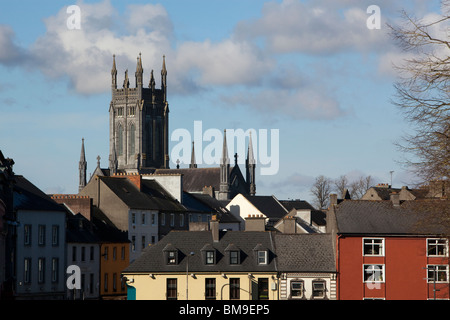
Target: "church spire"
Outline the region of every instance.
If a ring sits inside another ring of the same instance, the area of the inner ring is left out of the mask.
[[[162,80],[161,89],[163,90],[164,96],[164,101],[167,101],[167,72],[165,60],[165,54],[163,57],[163,61],[161,73],[161,82]]]
[[[113,55],[113,66],[111,71],[112,81],[112,87],[113,89],[117,89],[117,72],[115,59],[115,55]]]
[[[87,182],[86,174],[87,170],[87,164],[85,155],[84,138],[82,138],[82,142],[80,159],[79,164],[79,191],[80,191],[86,186]]]
[[[220,165],[220,181],[219,200],[229,200],[229,189],[230,187],[229,180],[230,164],[230,160],[228,155],[228,151],[226,135],[226,130],[224,130],[224,137],[223,144],[222,157]]]
[[[251,196],[255,195],[256,191],[255,176],[255,172],[256,162],[254,157],[251,132],[250,130],[249,140],[248,151],[246,162],[246,181],[248,186],[249,192]]]
[[[137,58],[137,63],[135,76],[136,78],[136,87],[142,87],[143,83],[143,71],[141,54],[140,52],[139,55]]]
[[[153,90],[155,89],[155,81],[154,76],[154,72],[152,69],[151,74],[149,85],[149,88]]]
[[[194,142],[193,140],[192,145],[191,162],[189,168],[197,168],[197,166],[195,156]]]

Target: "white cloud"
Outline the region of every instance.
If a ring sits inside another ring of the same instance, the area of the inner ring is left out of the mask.
[[[13,30],[11,27],[4,25],[0,25],[0,63],[6,65],[10,66],[19,63],[23,60],[25,53],[19,46],[15,44],[14,39],[15,35]]]
[[[315,54],[327,54],[357,49],[368,51],[380,50],[386,44],[386,35],[384,30],[369,30],[366,26],[366,21],[369,16],[366,12],[367,6],[357,5],[342,9],[330,8],[325,3],[305,2],[291,0],[278,3],[272,2],[266,3],[263,9],[261,18],[253,21],[243,21],[237,25],[235,32],[239,38],[261,38],[265,41],[267,48],[276,53],[282,53],[297,52]]]

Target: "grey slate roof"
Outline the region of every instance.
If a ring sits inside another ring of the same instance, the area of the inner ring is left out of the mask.
[[[151,209],[163,211],[177,212],[187,210],[174,198],[157,182],[153,180],[142,179],[141,184],[141,191],[130,180],[125,177],[99,177],[103,183],[105,183],[111,191],[115,193],[128,207],[135,209]]]
[[[220,167],[213,167],[209,168],[194,168],[172,169],[156,169],[155,174],[183,174],[183,187],[184,191],[193,192],[202,192],[204,187],[212,187],[216,190],[219,190],[220,182]]]
[[[362,200],[350,200],[341,202],[336,209],[336,220],[338,233],[345,234],[439,234],[445,231],[439,221],[432,223],[437,218],[435,212],[439,213],[443,210],[448,210],[450,207],[448,200],[435,200],[434,205],[431,200],[421,200],[405,201],[399,206],[394,206],[391,201],[379,200],[380,201]],[[431,212],[429,209],[431,203]],[[442,206],[442,209],[436,209]]]
[[[274,237],[277,259],[278,271],[285,272],[336,272],[335,259],[332,243],[332,234],[286,234],[276,233]]]
[[[288,212],[284,206],[279,203],[277,199],[273,196],[252,196],[242,194],[245,198],[269,218],[275,219],[279,219],[285,216]]]
[[[42,191],[24,177],[17,174],[14,178],[15,179],[14,190],[14,198],[13,202],[14,210],[27,210],[50,211],[58,211],[65,212],[65,208],[58,204]]]
[[[122,272],[127,273],[156,273],[163,272],[186,273],[187,254],[194,252],[194,256],[189,256],[189,272],[274,272],[278,271],[285,272],[336,272],[334,254],[331,234],[284,234],[269,232],[229,231],[221,233],[220,242],[213,242],[211,231],[172,231],[155,245],[148,247],[139,258]],[[178,265],[167,265],[164,256],[164,251],[176,250],[180,250],[178,257],[179,261]],[[257,265],[256,250],[265,250],[269,250],[269,263],[265,265]],[[216,250],[217,260],[215,265],[205,265],[205,257],[202,250]],[[230,265],[227,251],[240,249],[241,264],[236,265]]]
[[[211,231],[172,231],[156,244],[145,249],[141,256],[123,271],[125,273],[146,272],[150,273],[165,272],[186,272],[186,267],[187,255],[193,251],[195,255],[189,257],[189,272],[272,272],[276,272],[276,266],[272,236],[271,232],[226,231],[228,232],[221,232],[221,236],[219,242],[213,242]],[[178,249],[178,259],[179,263],[175,265],[167,265],[164,258],[163,249],[169,247]],[[241,263],[237,265],[230,265],[226,250],[231,244],[240,249],[240,257]],[[265,265],[258,265],[257,262],[255,248],[267,248],[269,251],[269,262]],[[203,249],[208,247],[216,249],[216,264],[212,265],[206,265]]]

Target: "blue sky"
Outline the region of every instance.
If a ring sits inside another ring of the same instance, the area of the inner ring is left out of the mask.
[[[281,1],[243,0],[88,1],[22,0],[3,3],[0,18],[0,150],[15,161],[15,173],[23,175],[47,193],[76,193],[78,185],[78,164],[82,140],[84,136],[89,173],[95,169],[97,154],[101,157],[102,166],[107,167],[109,130],[110,76],[112,55],[116,53],[118,84],[122,83],[125,70],[129,69],[132,80],[137,56],[141,51],[144,69],[144,82],[148,83],[150,71],[154,69],[158,86],[163,54],[168,68],[168,98],[170,106],[170,131],[182,128],[193,133],[194,121],[202,121],[202,129],[256,129],[279,130],[279,169],[276,175],[257,175],[257,195],[276,195],[279,199],[298,198],[311,200],[310,188],[316,176],[323,175],[333,179],[346,174],[350,180],[370,174],[376,183],[389,183],[392,170],[394,186],[411,185],[415,178],[399,162],[403,156],[393,145],[409,127],[391,101],[396,74],[391,63],[400,63],[405,56],[390,38],[385,23],[397,23],[400,9],[404,9],[420,17],[430,17],[440,13],[439,1],[403,0],[393,1],[321,0],[311,1],[289,0]],[[69,17],[65,9],[72,4],[80,6],[81,30],[68,30],[66,22]],[[366,10],[371,5],[378,5],[381,11],[381,29],[368,30],[366,22],[371,15]]]

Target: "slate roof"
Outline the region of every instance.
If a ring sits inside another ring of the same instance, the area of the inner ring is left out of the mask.
[[[306,209],[315,210],[315,208],[305,200],[279,200],[280,203],[289,211],[290,211],[295,208],[295,209],[299,210]]]
[[[65,208],[60,205],[53,200],[46,194],[29,181],[24,177],[17,174],[15,177],[13,205],[15,210],[27,210],[50,211],[58,211],[65,212]]]
[[[202,192],[205,186],[214,188],[214,190],[219,190],[220,184],[220,167],[212,167],[208,168],[194,168],[172,169],[159,169],[155,170],[155,174],[183,174],[183,190],[190,192]],[[230,173],[232,168],[230,166]]]
[[[222,202],[214,198],[207,194],[197,194],[193,193],[189,195],[199,203],[207,207],[210,212],[216,213],[217,217],[219,221],[225,223],[225,222],[232,223],[230,222],[237,223],[241,222],[224,206]]]
[[[135,209],[152,209],[162,211],[168,211],[173,212],[186,211],[186,208],[183,206],[173,197],[157,182],[154,180],[141,179],[141,190],[139,190],[135,184],[125,177],[99,177],[100,180],[106,184],[108,188],[118,196],[128,207]]]
[[[447,214],[450,207],[450,200],[422,200],[404,201],[400,206],[394,206],[391,201],[379,200],[380,201],[362,200],[350,200],[341,202],[336,209],[336,220],[338,233],[345,234],[439,234],[445,231],[444,227],[439,221],[439,216],[437,216],[447,209]]]
[[[275,233],[274,240],[276,250],[278,271],[285,272],[336,272],[335,263],[335,259],[332,242],[332,234],[287,234]]]
[[[246,195],[242,194],[249,202],[253,204],[256,208],[270,219],[280,219],[285,216],[288,212],[284,206],[280,204],[277,199],[273,196],[254,196]]]
[[[195,252],[194,256],[189,256],[189,272],[276,272],[276,267],[272,234],[267,232],[232,231],[221,232],[219,242],[213,242],[211,231],[172,231],[156,244],[145,249],[141,256],[123,271],[125,273],[177,272],[186,273],[186,266],[187,256],[191,252]],[[178,264],[169,266],[164,258],[163,250],[168,247],[179,250],[178,257]],[[240,249],[240,264],[234,265],[230,265],[226,250],[231,244]],[[216,249],[216,264],[207,266],[204,262],[205,257],[202,250],[205,246]],[[257,262],[255,248],[265,249],[266,247],[269,251],[269,260],[267,265],[258,265]]]

